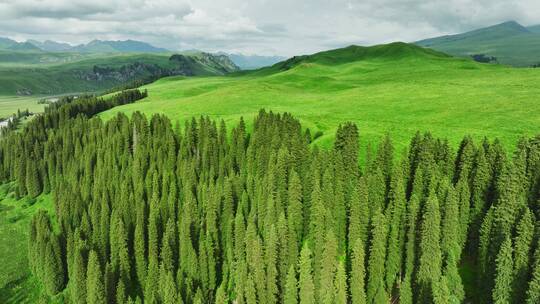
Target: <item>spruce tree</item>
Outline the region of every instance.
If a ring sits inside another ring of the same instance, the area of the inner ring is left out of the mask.
[[[60,248],[57,237],[53,235],[50,236],[50,240],[45,243],[45,250],[43,258],[43,273],[44,283],[47,293],[52,296],[56,294],[61,291],[64,287],[64,281],[65,281],[63,264],[62,262]]]
[[[540,263],[535,263],[532,273],[530,281],[528,283],[526,295],[526,303],[528,304],[532,304],[539,303],[540,301]]]
[[[397,277],[401,270],[402,260],[403,255],[404,231],[403,225],[405,208],[405,187],[402,175],[402,167],[396,166],[393,171],[391,179],[390,200],[390,204],[387,210],[389,214],[390,218],[388,236],[388,254],[385,267],[386,275],[386,284],[388,292],[392,292]]]
[[[335,294],[334,296],[333,303],[344,304],[348,304],[348,298],[347,277],[343,260],[338,265],[337,270],[334,281]]]
[[[72,276],[70,279],[71,285],[70,289],[71,293],[71,299],[73,303],[79,303],[83,304],[86,303],[86,263],[83,257],[81,248],[76,248],[74,254],[74,260],[73,265]]]
[[[87,292],[86,303],[89,304],[101,304],[107,302],[105,288],[101,268],[98,257],[95,251],[91,250],[89,256],[87,270],[86,288]]]
[[[508,236],[502,244],[496,259],[496,269],[495,284],[492,293],[492,300],[494,304],[500,304],[511,303],[512,301],[513,288],[512,288],[514,281],[514,268],[512,254],[513,249],[511,240]]]
[[[318,302],[323,303],[327,303],[329,304],[335,301],[334,297],[336,293],[334,282],[334,278],[336,274],[337,268],[337,255],[338,245],[334,234],[331,230],[326,233],[321,266],[321,270],[318,294]]]
[[[297,304],[298,302],[298,284],[297,282],[295,266],[291,265],[288,272],[287,277],[287,281],[286,281],[284,293],[285,293],[284,298],[284,304]]]
[[[160,266],[160,279],[159,286],[161,298],[161,303],[178,303],[178,296],[175,282],[171,271],[166,269],[165,265]]]
[[[311,251],[305,243],[301,251],[299,265],[299,304],[315,304],[315,290],[313,281]]]
[[[266,303],[276,303],[278,295],[278,289],[277,282],[278,276],[276,264],[277,260],[277,237],[276,230],[274,225],[272,225],[269,232],[268,239],[266,245],[265,257],[266,271]]]
[[[386,293],[384,277],[385,271],[384,267],[386,258],[387,228],[386,218],[378,209],[374,214],[371,232],[372,233],[371,240],[371,244],[369,252],[368,267],[367,294],[367,303],[382,303],[388,301],[388,296]]]
[[[527,208],[517,226],[517,234],[515,238],[514,263],[515,273],[514,287],[515,295],[514,301],[518,302],[523,302],[525,295],[527,282],[529,277],[530,259],[530,253],[534,232],[533,213]]]
[[[351,300],[352,304],[366,304],[365,283],[365,261],[364,246],[361,240],[357,240],[354,244],[352,251],[352,258],[350,274],[350,286]]]
[[[26,168],[26,182],[25,180],[27,190],[30,197],[37,197],[41,192],[41,187],[38,170],[35,160],[31,160],[26,162],[27,167]]]
[[[363,177],[353,186],[350,198],[350,210],[348,235],[349,249],[359,239],[364,245],[367,241],[367,232],[369,224],[368,190],[365,179]]]
[[[420,301],[425,302],[431,297],[433,283],[439,282],[441,274],[441,267],[440,230],[440,215],[438,199],[434,193],[432,193],[425,204],[425,209],[422,220],[420,244],[419,247],[419,263],[417,277],[417,283],[420,289]]]
[[[126,302],[126,289],[123,280],[119,280],[115,291],[115,299],[117,304],[122,304]]]

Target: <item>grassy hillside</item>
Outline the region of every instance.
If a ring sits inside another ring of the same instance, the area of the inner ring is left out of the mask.
[[[496,57],[499,63],[507,64],[517,66],[529,66],[540,63],[540,27],[536,26],[527,28],[513,21],[456,35],[450,35],[423,40],[417,42],[418,45],[431,48],[458,56],[469,56],[477,54],[483,54]]]
[[[164,75],[221,75],[235,70],[235,66],[218,57],[214,60],[209,60],[210,55],[201,53],[184,56],[182,60],[170,60],[170,54],[100,54],[84,55],[69,53],[40,54],[17,52],[0,51],[0,91],[0,95],[18,95],[22,94],[45,95],[58,94],[72,92],[101,91],[139,79]]]
[[[260,108],[283,112],[291,112],[314,132],[318,130],[324,133],[317,141],[321,145],[329,145],[338,125],[345,121],[352,121],[358,124],[364,144],[389,132],[399,147],[404,147],[416,131],[430,131],[437,136],[448,137],[455,145],[466,133],[479,138],[485,136],[498,137],[509,147],[520,135],[535,134],[540,130],[540,109],[538,105],[540,69],[516,69],[503,66],[481,64],[461,58],[452,58],[440,53],[401,43],[386,45],[366,48],[353,46],[310,56],[296,57],[270,67],[247,73],[240,73],[225,77],[201,77],[188,79],[181,77],[166,78],[144,87],[149,90],[149,98],[136,103],[115,108],[102,114],[106,119],[120,112],[164,113],[180,121],[196,115],[205,115],[230,121],[237,121],[243,115],[249,123]]]
[[[31,276],[27,256],[27,244],[30,222],[33,214],[40,209],[46,210],[52,215],[54,211],[52,200],[50,195],[43,195],[35,199],[25,198],[21,200],[16,200],[13,195],[10,189],[13,184],[5,184],[0,186],[0,266],[0,303],[10,304],[29,303],[37,303],[40,296],[40,285],[35,278]]]

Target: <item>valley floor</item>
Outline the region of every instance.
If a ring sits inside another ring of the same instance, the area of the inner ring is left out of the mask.
[[[18,109],[22,111],[27,109],[31,112],[35,113],[42,112],[45,106],[44,104],[39,104],[38,101],[42,98],[35,96],[0,96],[0,118],[5,118],[17,112]]]

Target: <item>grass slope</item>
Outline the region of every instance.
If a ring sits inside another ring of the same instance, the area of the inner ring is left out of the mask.
[[[443,54],[408,44],[395,43],[387,45],[366,48],[353,46],[347,48],[301,57],[296,57],[268,68],[222,77],[206,77],[192,78],[174,77],[162,79],[145,87],[149,92],[149,97],[137,103],[114,108],[102,114],[103,118],[109,118],[119,112],[130,113],[140,111],[148,114],[163,113],[175,120],[183,121],[195,115],[205,115],[235,123],[242,115],[249,124],[260,108],[281,112],[290,112],[313,131],[318,130],[325,132],[316,142],[325,146],[330,145],[338,125],[346,121],[354,121],[359,127],[363,143],[372,142],[389,133],[400,149],[406,146],[416,131],[431,131],[435,136],[447,137],[455,145],[467,134],[480,138],[485,136],[500,138],[505,145],[512,146],[520,135],[535,134],[540,130],[540,109],[538,105],[540,69],[518,69],[495,65],[478,64],[470,60],[449,57]]]
[[[51,195],[43,195],[34,200],[26,198],[19,200],[15,199],[10,189],[15,184],[5,184],[0,186],[0,266],[0,303],[10,304],[37,303],[40,298],[40,286],[36,279],[31,276],[27,256],[28,237],[30,222],[33,214],[41,209],[47,210],[50,214],[54,214],[54,207],[52,201]]]
[[[443,36],[424,40],[416,42],[418,45],[431,48],[458,56],[468,56],[476,54],[484,54],[496,57],[499,63],[507,64],[517,66],[529,66],[540,63],[540,27],[531,27],[527,28],[515,22],[511,21],[489,27],[476,30],[460,34]]]

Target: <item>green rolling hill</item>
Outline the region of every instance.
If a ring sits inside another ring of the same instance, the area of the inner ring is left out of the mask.
[[[473,55],[483,54],[496,57],[499,63],[517,66],[530,66],[540,63],[540,26],[525,27],[514,21],[510,21],[496,25],[456,35],[450,35],[427,39],[416,42],[417,45],[430,48],[458,56],[462,56],[469,57]]]
[[[510,148],[521,135],[537,133],[540,127],[540,108],[538,102],[540,75],[540,69],[520,69],[497,65],[480,64],[469,59],[455,58],[439,52],[404,43],[393,44],[370,47],[353,46],[306,56],[295,57],[267,68],[220,77],[198,77],[194,78],[174,77],[165,78],[143,87],[149,91],[149,97],[137,103],[118,107],[103,113],[102,117],[109,118],[119,112],[130,113],[141,111],[147,114],[163,113],[175,120],[182,121],[198,115],[205,115],[236,123],[242,115],[249,123],[261,108],[281,112],[290,112],[314,133],[319,131],[323,134],[315,141],[323,146],[330,145],[338,125],[346,121],[358,123],[363,143],[372,142],[389,133],[400,149],[406,146],[412,135],[417,131],[429,131],[440,137],[447,137],[454,145],[467,134],[480,138],[486,136],[499,139]]]

